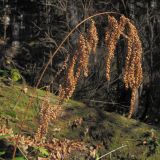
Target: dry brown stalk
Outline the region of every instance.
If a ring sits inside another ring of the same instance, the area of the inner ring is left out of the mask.
[[[138,35],[138,32],[135,26],[131,23],[129,19],[123,16],[121,16],[119,22],[112,16],[108,16],[108,26],[105,35],[105,41],[107,49],[106,64],[106,76],[107,80],[110,80],[110,71],[111,63],[114,57],[116,46],[119,39],[121,35],[125,38],[127,39],[127,53],[125,65],[125,70],[123,78],[124,79],[125,87],[127,88],[131,88],[132,92],[130,108],[129,114],[129,118],[131,117],[134,111],[135,101],[136,91],[135,91],[140,85],[142,81],[142,66],[141,62],[142,56],[142,47],[140,39]],[[87,38],[86,38],[81,34],[79,38],[78,47],[77,53],[74,55],[68,70],[66,88],[63,85],[60,90],[60,94],[61,100],[67,99],[71,97],[76,87],[79,78],[82,72],[83,72],[84,76],[88,76],[88,70],[89,56],[91,51],[95,51],[97,46],[98,41],[98,37],[97,30],[95,26],[95,22],[91,20],[91,24],[89,29],[87,33]],[[75,66],[78,62],[78,65],[76,73],[74,75]],[[126,35],[123,31],[128,30]],[[77,59],[79,59],[78,61],[77,63]]]
[[[61,68],[56,74],[54,78],[55,79],[59,76],[61,72],[67,68],[67,63],[69,59],[69,55],[67,55],[65,60],[64,61],[62,66],[61,67]],[[51,81],[51,83],[52,83],[52,82]]]
[[[75,66],[77,58],[78,58],[78,54],[76,53],[73,57],[71,61],[71,63],[68,69],[66,80],[66,84],[62,86],[62,85],[60,86],[59,93],[59,100],[60,102],[64,100],[65,99],[67,99],[71,97],[74,91],[76,86],[76,82],[79,76],[78,75],[75,79],[74,70]],[[80,76],[80,71],[79,74]]]
[[[99,38],[98,37],[97,29],[95,25],[95,21],[93,20],[91,20],[91,23],[90,28],[89,28],[87,33],[88,37],[87,36],[88,43],[88,47],[89,53],[92,49],[93,53],[96,53],[96,50]]]
[[[88,64],[90,49],[89,43],[87,43],[87,41],[85,37],[81,34],[79,37],[78,47],[79,59],[78,64],[78,68],[81,69],[81,70],[86,78],[88,75]],[[76,76],[76,78],[79,78],[78,75],[79,77],[79,73],[77,73]]]
[[[61,106],[59,105],[53,105],[53,107],[50,103],[49,99],[49,95],[47,94],[46,93],[46,97],[45,101],[42,102],[40,113],[40,122],[39,127],[35,136],[35,139],[36,143],[41,143],[45,141],[46,135],[48,131],[48,129],[50,122],[55,120],[60,114],[62,110]]]
[[[126,71],[124,75],[124,81],[126,85],[126,88],[130,87],[132,88],[137,87],[141,84],[142,78],[142,68],[141,63],[142,51],[142,47],[141,42],[138,36],[137,30],[129,21],[128,23],[128,33],[127,46],[128,48],[126,60],[125,71]]]
[[[136,98],[137,90],[136,88],[133,88],[132,91],[130,105],[130,110],[128,116],[128,118],[131,118],[133,113],[134,113],[135,105]]]
[[[63,101],[65,99],[69,99],[72,95],[75,89],[79,78],[82,72],[85,77],[89,76],[88,75],[88,64],[90,53],[92,49],[91,46],[95,47],[95,45],[98,45],[95,42],[91,44],[87,41],[89,40],[85,38],[84,35],[80,34],[78,44],[78,49],[74,56],[73,57],[71,61],[71,63],[68,69],[66,80],[66,84],[64,86],[60,86],[59,93],[60,101]],[[77,66],[76,73],[75,70],[75,65],[78,64]],[[91,39],[91,36],[90,37]]]
[[[142,81],[142,68],[141,64],[142,54],[142,47],[140,39],[138,35],[138,32],[135,26],[131,23],[129,19],[128,19],[123,16],[121,16],[119,24],[118,24],[116,19],[113,17],[109,16],[108,19],[109,25],[106,32],[105,36],[105,40],[108,52],[106,60],[106,76],[107,80],[110,80],[110,70],[112,59],[113,59],[116,46],[116,44],[121,34],[124,35],[123,31],[127,26],[128,31],[127,36],[127,53],[125,65],[125,70],[123,78],[124,79],[125,87],[127,88],[131,88],[132,92],[131,99],[130,109],[128,117],[131,118],[132,114],[134,113],[135,99],[136,95],[136,91],[140,85]]]
[[[139,37],[138,32],[136,28],[128,19],[127,22],[128,26],[127,27],[128,31],[127,48],[127,55],[126,60],[124,77],[124,81],[126,88],[130,87],[132,91],[131,100],[130,110],[129,113],[128,117],[131,118],[131,117],[134,112],[135,105],[135,101],[136,93],[138,89],[142,82],[143,77],[142,68],[142,49],[142,45]]]
[[[110,69],[112,60],[113,60],[116,47],[117,42],[121,34],[125,28],[126,22],[126,18],[123,16],[121,16],[119,24],[118,24],[117,20],[113,17],[112,16],[108,16],[108,21],[109,25],[105,34],[105,41],[108,53],[106,57],[106,76],[107,80],[110,80]]]

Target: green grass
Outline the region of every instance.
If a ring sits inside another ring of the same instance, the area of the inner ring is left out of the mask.
[[[157,138],[160,138],[160,134],[159,129],[153,127],[132,119],[128,119],[124,117],[114,113],[110,113],[102,111],[99,108],[89,107],[82,103],[72,100],[67,101],[69,102],[65,102],[63,106],[64,110],[61,116],[55,121],[50,125],[49,129],[48,138],[56,137],[62,139],[66,138],[71,139],[80,139],[84,141],[88,146],[93,145],[99,144],[102,146],[99,151],[101,155],[102,155],[123,145],[127,145],[128,146],[112,154],[112,159],[133,159],[144,160],[142,159],[152,160],[156,160],[160,159],[158,152],[148,157],[146,156],[149,148],[148,145],[139,145],[139,140],[143,141],[144,139],[143,134],[147,132],[151,132],[151,129],[154,128]],[[18,131],[18,127],[25,113],[25,121],[23,129],[23,133],[29,135],[34,135],[35,132],[38,126],[38,117],[40,109],[40,105],[42,100],[45,95],[45,91],[40,90],[36,90],[36,95],[34,95],[34,89],[27,86],[28,90],[27,94],[22,92],[22,86],[14,84],[15,85],[7,86],[2,82],[0,82],[0,125],[5,124],[9,127],[12,127],[15,133]],[[75,119],[80,118],[81,116],[84,120],[82,125],[72,129],[72,125]],[[24,113],[29,100],[32,96],[33,100],[33,104],[29,108],[28,112]],[[51,103],[55,104],[58,102],[57,97],[51,94]],[[84,135],[86,128],[89,128],[89,133]],[[111,159],[108,156],[107,159]],[[74,155],[73,157],[69,159],[73,159]]]

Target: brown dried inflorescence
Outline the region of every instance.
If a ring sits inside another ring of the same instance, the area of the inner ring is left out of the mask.
[[[87,34],[88,38],[87,37],[88,41],[88,47],[89,51],[93,51],[93,53],[96,53],[96,50],[99,38],[98,37],[97,29],[95,25],[95,21],[93,20],[91,20],[91,24]]]
[[[46,143],[45,141],[42,143],[37,142],[35,139],[29,136],[15,135],[13,132],[12,128],[10,129],[6,128],[6,126],[5,125],[1,126],[0,127],[0,136],[6,136],[7,134],[7,139],[9,142],[16,143],[18,139],[18,144],[17,144],[19,148],[23,149],[23,151],[27,150],[29,146],[30,147],[42,147],[48,150],[50,154],[49,159],[52,160],[56,160],[67,159],[67,158],[71,152],[76,151],[83,151],[83,153],[87,149],[85,144],[84,143],[80,141],[70,140],[67,139],[61,140],[54,138],[52,140],[48,140]]]
[[[79,151],[85,151],[86,149],[86,147],[83,142],[70,140],[66,139],[65,140],[61,140],[54,138],[55,139],[51,139],[53,140],[47,144],[45,144],[45,148],[46,148],[51,152],[51,156],[50,159],[53,160],[58,160],[67,159],[67,157],[71,152],[76,150]]]
[[[135,26],[131,23],[129,19],[128,19],[123,16],[121,16],[119,24],[118,24],[117,20],[113,17],[109,16],[108,19],[109,25],[106,32],[105,36],[105,40],[108,53],[106,59],[106,76],[107,80],[110,80],[110,68],[112,60],[114,56],[116,45],[117,42],[120,36],[125,34],[123,33],[126,27],[127,27],[128,33],[127,31],[127,36],[125,36],[125,38],[127,37],[127,53],[125,65],[125,70],[123,78],[124,80],[125,86],[128,90],[128,88],[131,88],[132,91],[129,116],[128,116],[130,119],[134,111],[135,102],[137,90],[140,85],[141,84],[143,75],[142,74],[142,66],[141,62],[142,56],[142,45],[140,39],[138,35],[138,32]]]
[[[88,68],[89,58],[91,51],[96,52],[96,49],[98,41],[98,35],[97,30],[95,24],[95,23],[92,19],[91,24],[91,25],[87,33],[88,36],[86,37],[82,34],[80,34],[78,42],[78,48],[75,54],[71,60],[70,66],[69,66],[66,78],[66,84],[62,86],[62,85],[60,86],[59,93],[60,101],[62,101],[65,99],[69,99],[72,95],[75,89],[78,82],[80,76],[82,72],[84,76],[87,77],[89,72]],[[76,64],[77,64],[77,68],[75,69]]]
[[[114,57],[116,46],[119,39],[121,35],[125,38],[127,39],[127,53],[125,65],[125,70],[123,78],[124,79],[125,87],[127,88],[131,88],[132,92],[131,101],[130,107],[129,118],[131,117],[134,111],[136,91],[140,85],[142,81],[142,67],[141,63],[142,55],[142,47],[140,39],[138,35],[138,32],[135,26],[131,23],[129,19],[124,16],[121,16],[119,22],[112,16],[108,16],[108,26],[105,33],[105,43],[107,48],[106,65],[106,79],[110,81],[110,70],[112,61]],[[89,58],[91,51],[95,52],[97,47],[98,39],[97,29],[96,28],[95,23],[92,19],[90,27],[87,33],[87,38],[86,38],[81,34],[80,33],[78,44],[78,48],[76,53],[73,57],[71,61],[71,63],[68,69],[66,85],[65,86],[61,86],[59,94],[59,98],[63,101],[66,97],[67,99],[71,97],[75,89],[78,82],[80,76],[82,72],[84,76],[88,76],[88,68]],[[75,71],[75,66],[77,63],[77,68]],[[127,30],[127,34],[123,33]]]
[[[72,59],[71,62],[70,66],[69,66],[66,78],[66,84],[62,86],[63,85],[60,85],[59,94],[59,99],[61,103],[64,99],[69,99],[72,95],[75,89],[76,85],[78,79],[80,74],[80,69],[78,72],[75,78],[74,70],[77,58],[78,58],[78,54],[75,54]]]
[[[22,147],[27,146],[25,147],[29,146],[33,146],[34,142],[31,138],[30,136],[15,135],[11,127],[9,130],[5,125],[1,126],[0,127],[0,136],[5,136],[3,137],[7,136],[6,137],[9,142],[17,142],[17,138],[18,140],[18,146],[24,146]]]
[[[90,50],[91,45],[90,45],[85,37],[81,34],[79,38],[78,49],[79,56],[78,67],[78,72],[76,74],[76,79],[78,79],[80,75],[79,71],[80,73],[80,69],[82,73],[83,71],[83,74],[86,78],[88,75],[88,65]]]
[[[127,26],[128,31],[127,36],[128,34],[127,43],[127,53],[125,66],[125,70],[124,77],[123,77],[126,88],[131,88],[132,91],[130,109],[128,118],[129,117],[130,119],[134,111],[135,102],[137,91],[142,82],[143,77],[142,70],[142,45],[140,39],[138,35],[138,32],[135,26],[128,20],[127,19],[128,28]]]
[[[125,28],[126,23],[126,19],[123,15],[120,19],[119,25],[117,21],[114,17],[110,16],[108,16],[108,20],[109,26],[108,24],[107,30],[105,34],[105,41],[107,49],[107,53],[108,53],[106,57],[106,76],[107,80],[110,80],[110,69],[112,60],[113,60],[116,47],[117,42],[121,34]]]
[[[79,37],[78,45],[78,49],[77,51],[71,60],[70,66],[69,66],[66,79],[66,84],[64,86],[60,86],[59,94],[60,100],[61,101],[63,101],[65,99],[69,99],[72,95],[74,91],[78,80],[82,72],[86,77],[88,74],[88,65],[89,51],[87,47],[87,42],[84,36],[81,34]],[[78,64],[76,74],[75,71],[75,66],[77,62]],[[77,60],[77,59],[79,59],[78,63]]]
[[[142,81],[142,66],[141,62],[142,58],[142,45],[140,40],[138,34],[136,27],[128,20],[128,31],[127,48],[127,53],[125,66],[124,81],[127,89],[128,87],[133,88],[138,88],[140,85]]]
[[[46,135],[48,131],[48,127],[50,122],[56,120],[57,118],[60,114],[62,110],[61,106],[59,105],[54,105],[52,106],[49,101],[48,95],[47,95],[45,100],[42,103],[40,113],[40,122],[37,132],[35,136],[35,139],[36,143],[43,143],[45,141]]]
[[[13,130],[12,129],[8,129],[5,125],[1,126],[0,127],[0,136],[7,135],[8,135],[12,136],[13,134]]]

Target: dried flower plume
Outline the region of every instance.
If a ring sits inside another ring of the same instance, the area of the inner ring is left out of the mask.
[[[107,80],[110,80],[110,69],[112,60],[113,60],[116,47],[117,42],[121,34],[125,28],[126,20],[126,19],[123,15],[120,19],[119,25],[117,21],[114,17],[110,16],[108,16],[108,21],[109,25],[105,34],[105,41],[108,53],[107,52],[106,61],[106,76]]]
[[[125,69],[124,73],[123,78],[125,85],[126,88],[130,88],[132,91],[130,107],[129,115],[128,117],[130,118],[134,112],[135,102],[136,93],[138,88],[141,84],[142,80],[142,66],[141,62],[142,56],[142,46],[136,27],[131,23],[129,19],[124,16],[120,16],[119,22],[112,16],[108,16],[108,26],[105,33],[105,42],[107,50],[107,55],[105,60],[106,64],[106,79],[110,81],[110,70],[112,61],[114,57],[116,46],[119,39],[121,35],[126,39],[127,45],[127,51],[125,65]],[[96,52],[96,48],[98,43],[98,35],[97,30],[95,24],[95,23],[92,19],[90,27],[87,32],[87,36],[85,37],[84,35],[80,34],[78,44],[78,48],[75,55],[73,57],[71,61],[71,63],[68,69],[67,76],[66,85],[61,86],[59,94],[59,96],[62,101],[66,98],[67,99],[71,97],[75,89],[79,78],[82,72],[85,77],[87,77],[89,72],[88,69],[89,58],[91,51]],[[127,30],[127,34],[123,33]],[[77,69],[75,66],[77,63]]]
[[[135,26],[128,20],[127,19],[128,28],[127,26],[128,30],[127,49],[127,53],[125,66],[125,70],[124,77],[123,77],[126,88],[131,88],[132,91],[130,108],[129,115],[128,117],[131,118],[131,117],[134,112],[135,100],[137,91],[142,82],[143,75],[142,72],[142,45],[140,39],[138,35],[138,32]]]
[[[82,73],[85,77],[87,77],[89,72],[88,68],[89,58],[91,51],[92,51],[95,53],[98,41],[98,35],[97,30],[95,24],[95,23],[92,19],[91,24],[91,25],[87,33],[88,37],[86,37],[82,34],[80,34],[78,42],[78,48],[75,54],[71,60],[70,66],[69,66],[67,74],[66,83],[63,87],[61,84],[59,91],[60,102],[61,101],[63,101],[65,99],[69,99],[72,95],[75,89],[79,78]],[[75,65],[77,64],[76,73],[75,70]]]
[[[106,59],[106,76],[107,80],[110,80],[110,70],[112,59],[113,61],[116,45],[116,44],[121,34],[124,35],[123,32],[127,26],[128,31],[127,34],[128,35],[124,37],[126,38],[127,36],[127,53],[125,65],[125,70],[123,78],[124,79],[125,87],[127,88],[131,88],[132,92],[131,98],[130,109],[128,117],[131,118],[131,117],[134,112],[136,96],[137,90],[141,84],[143,75],[142,74],[142,66],[141,62],[142,56],[142,45],[140,39],[138,35],[138,32],[135,26],[131,23],[129,19],[128,19],[123,16],[121,16],[119,24],[118,24],[117,20],[113,17],[109,16],[108,19],[109,25],[105,34],[105,41],[108,53]]]
[[[91,24],[87,34],[88,34],[88,39],[87,37],[88,41],[88,48],[90,52],[92,49],[93,53],[96,53],[96,50],[99,38],[98,37],[97,29],[95,25],[95,21],[93,20],[91,20]]]
[[[36,143],[43,143],[41,142],[45,141],[46,135],[47,134],[49,125],[51,122],[52,121],[56,120],[57,118],[60,114],[62,110],[61,106],[59,105],[51,105],[49,101],[49,96],[47,92],[45,99],[42,103],[40,113],[40,122],[37,132],[35,136],[35,139]]]

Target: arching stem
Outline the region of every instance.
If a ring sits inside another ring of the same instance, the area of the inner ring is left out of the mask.
[[[122,15],[122,14],[115,12],[100,12],[102,13],[98,13],[88,17],[83,20],[74,27],[66,36],[62,41],[58,47],[54,52],[46,64],[40,76],[36,85],[35,86],[37,89],[43,77],[45,72],[49,65],[52,61],[53,58],[60,49],[62,46],[74,31],[81,25],[85,22],[93,18],[101,15],[103,15],[107,14],[105,15],[112,14]]]

